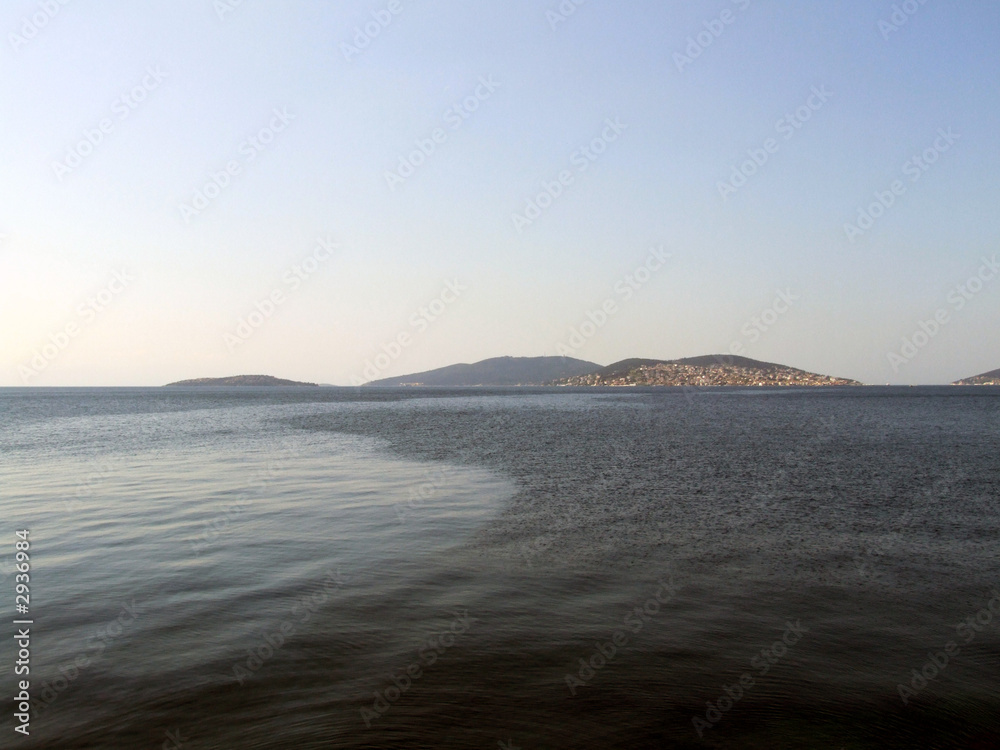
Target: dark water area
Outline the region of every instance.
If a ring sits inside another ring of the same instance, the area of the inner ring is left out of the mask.
[[[817,389],[0,389],[0,516],[4,521],[0,574],[5,601],[13,602],[13,530],[31,528],[33,625],[31,690],[36,712],[28,739],[15,733],[11,711],[0,717],[0,747],[47,748],[968,748],[1000,748],[1000,388],[865,388]],[[12,625],[1,647],[3,696],[14,698]]]

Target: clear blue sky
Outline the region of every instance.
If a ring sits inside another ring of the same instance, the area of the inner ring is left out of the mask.
[[[938,383],[1000,367],[1000,276],[955,292],[1000,250],[1000,3],[912,0],[894,26],[892,1],[583,2],[563,18],[557,1],[164,0],[144,2],[10,0],[0,14],[0,236],[0,385],[155,385],[181,378],[253,373],[347,385],[395,339],[376,367],[382,377],[499,355],[551,355],[609,298],[615,310],[570,351],[602,365],[629,356],[671,358],[727,351],[735,343],[748,356],[875,383]],[[878,194],[892,204],[861,233],[845,229]],[[631,287],[626,278],[647,261],[651,247],[662,247],[668,260]],[[547,183],[558,195],[529,222],[517,219]],[[763,164],[732,191],[719,186],[754,154]],[[402,179],[386,177],[419,146],[432,151]],[[367,25],[379,33],[354,52],[356,28]],[[255,303],[277,293],[271,316],[254,315]],[[947,316],[930,337],[920,331],[942,309]],[[916,333],[919,346],[890,361]],[[929,149],[933,164],[909,161]],[[194,209],[197,190],[212,196]],[[793,299],[773,307],[779,290]]]

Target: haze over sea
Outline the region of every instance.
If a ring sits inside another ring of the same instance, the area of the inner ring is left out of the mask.
[[[23,748],[635,748],[672,747],[987,748],[1000,746],[1000,387],[707,390],[211,388],[0,389],[0,512],[6,529],[0,576],[11,586],[14,529],[30,529],[32,544],[32,696],[38,710]],[[14,695],[12,671],[3,669],[2,693]],[[10,711],[2,715],[2,737],[14,737]],[[11,638],[0,646],[4,664],[14,661]]]

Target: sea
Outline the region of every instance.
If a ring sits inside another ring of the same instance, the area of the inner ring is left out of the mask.
[[[0,665],[0,748],[45,748],[470,748],[517,750],[564,748],[1000,748],[1000,387],[688,388],[261,388],[0,388]]]

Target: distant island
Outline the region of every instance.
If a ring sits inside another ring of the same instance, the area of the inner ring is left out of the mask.
[[[566,386],[836,386],[861,385],[859,381],[814,373],[779,364],[759,361],[744,357],[728,355],[708,355],[674,360],[626,359],[589,374],[562,379],[552,384]]]
[[[266,375],[240,375],[217,378],[201,378],[179,381],[166,384],[166,386],[317,386],[313,383],[301,382],[278,378]]]
[[[547,384],[558,379],[582,375],[598,370],[602,367],[595,363],[564,356],[520,357],[505,356],[487,359],[471,364],[456,364],[428,371],[397,377],[374,380],[366,383],[365,386],[382,387],[417,386],[507,386]]]
[[[1000,368],[992,371],[968,378],[956,381],[951,385],[990,385],[995,386],[1000,385]]]
[[[605,366],[569,357],[497,357],[470,364],[458,364],[414,374],[371,381],[364,385],[374,387],[424,386],[618,386],[825,386],[862,385],[858,381],[813,373],[783,365],[728,355],[710,355],[676,360],[665,360],[630,358]]]

